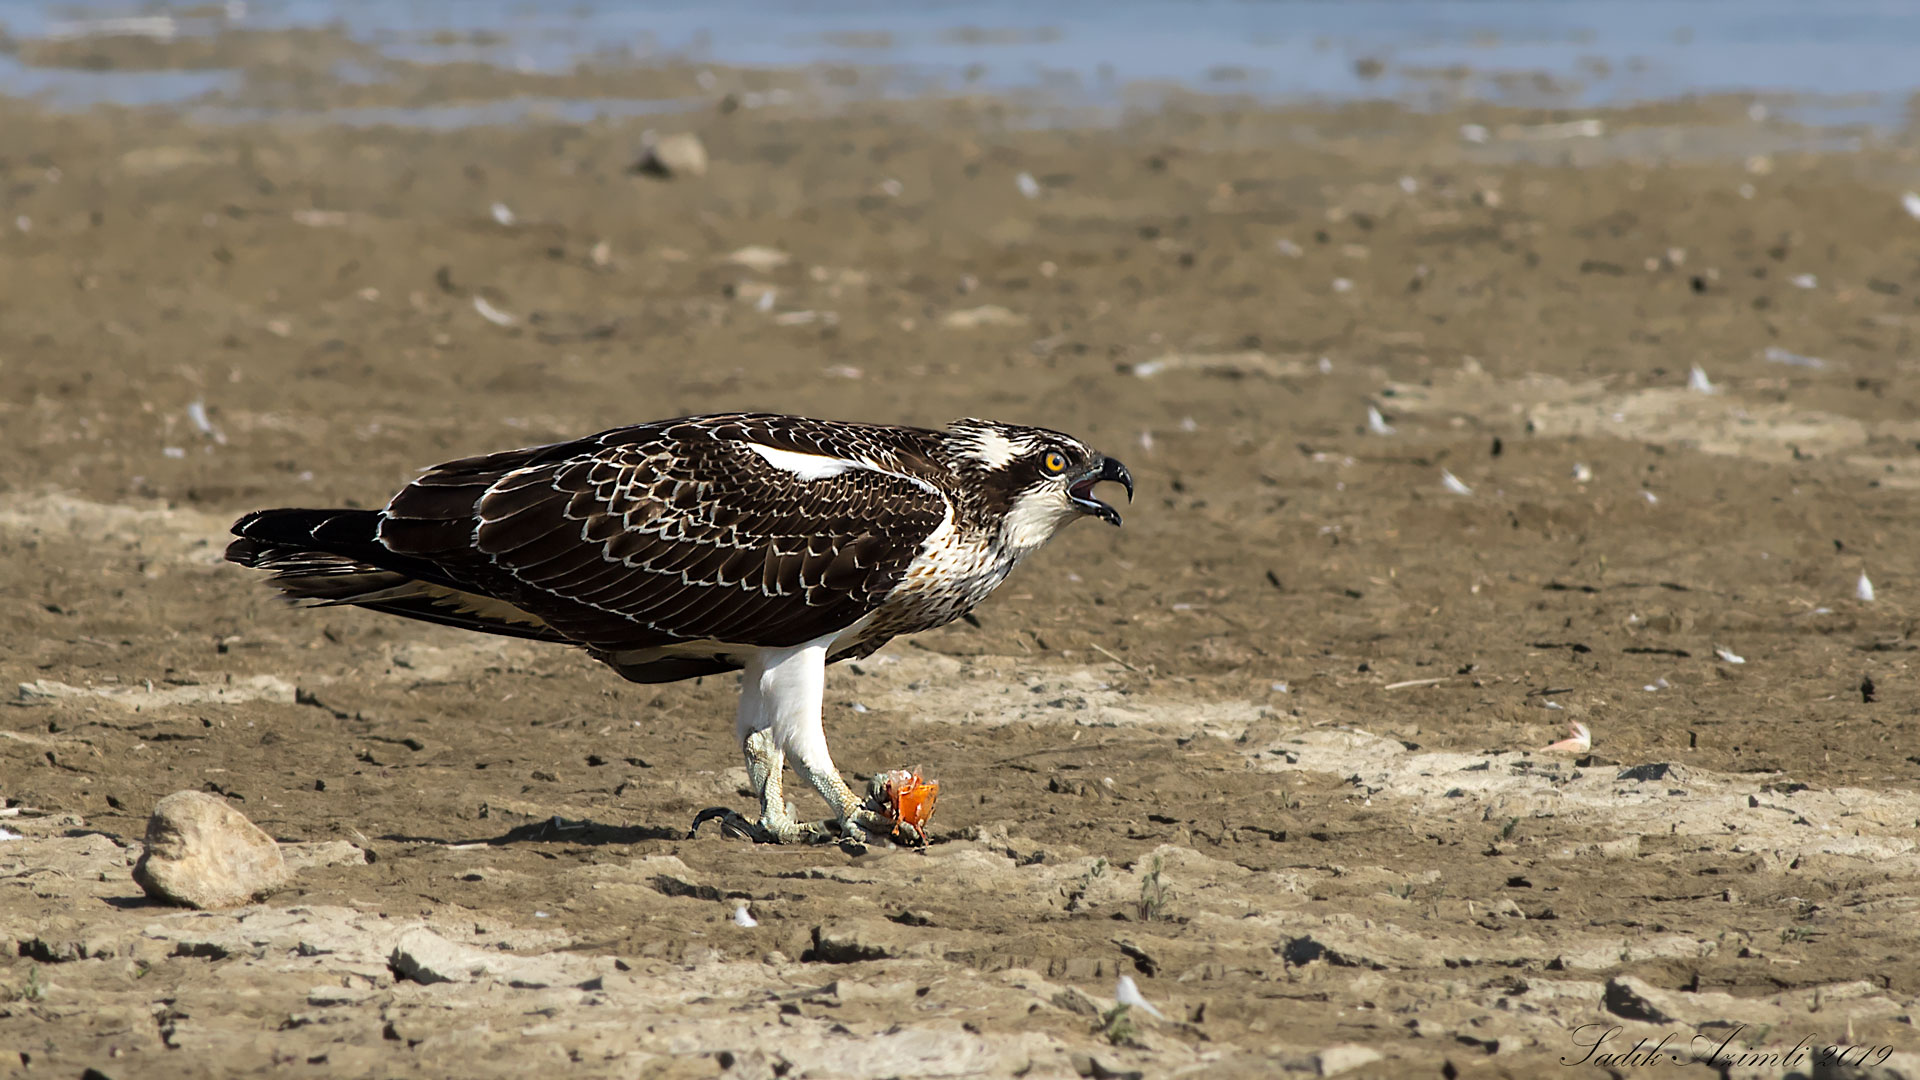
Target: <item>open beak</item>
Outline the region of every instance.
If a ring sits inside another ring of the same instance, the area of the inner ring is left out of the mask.
[[[1091,469],[1081,478],[1070,485],[1068,491],[1071,501],[1081,512],[1098,517],[1117,527],[1121,525],[1122,518],[1115,508],[1093,496],[1093,488],[1102,481],[1112,481],[1124,485],[1130,503],[1134,494],[1134,482],[1127,468],[1115,458],[1103,457],[1097,467]]]

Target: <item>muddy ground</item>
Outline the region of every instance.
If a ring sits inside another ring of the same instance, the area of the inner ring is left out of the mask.
[[[0,1071],[28,1076],[935,1076],[1604,1075],[1597,1057],[1659,1039],[1743,1077],[1814,1071],[1818,1046],[1911,1066],[1920,1047],[1920,688],[1913,676],[1920,498],[1920,223],[1900,205],[1919,172],[1914,133],[1868,133],[1853,147],[1716,100],[1591,114],[1282,107],[1181,97],[1107,127],[1057,126],[1018,102],[953,98],[821,108],[671,69],[635,77],[688,99],[673,117],[444,130],[198,122],[176,113],[0,104],[0,594],[0,671],[10,699],[0,721],[0,933]],[[915,764],[944,784],[927,852],[773,849],[683,832],[701,807],[749,804],[730,731],[734,680],[633,687],[576,654],[345,611],[294,610],[219,555],[227,522],[262,505],[374,505],[426,463],[680,413],[744,407],[927,425],[975,414],[1069,429],[1128,462],[1141,488],[1123,531],[1077,525],[961,623],[829,675],[828,733],[850,775]],[[128,874],[154,801],[181,788],[221,793],[295,854],[296,883],[256,907],[210,915],[148,905]],[[629,171],[648,126],[704,139],[711,171],[664,181]],[[1166,1018],[1109,1012],[1123,973]],[[1593,731],[1589,755],[1541,753],[1577,720]]]

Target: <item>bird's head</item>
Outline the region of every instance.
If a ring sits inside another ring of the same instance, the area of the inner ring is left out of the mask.
[[[1094,516],[1119,527],[1122,518],[1114,507],[1096,497],[1093,490],[1103,480],[1123,484],[1130,502],[1134,492],[1133,478],[1120,461],[1105,456],[1074,437],[1052,430],[967,418],[949,425],[951,465],[977,482],[993,509],[1004,514],[1003,539],[1010,547],[1023,552],[1037,547],[1061,528],[1081,516]]]

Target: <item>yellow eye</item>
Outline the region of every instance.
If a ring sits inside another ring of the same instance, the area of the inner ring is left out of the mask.
[[[1065,457],[1057,451],[1049,451],[1043,460],[1043,466],[1047,472],[1056,474],[1064,471],[1068,463]]]

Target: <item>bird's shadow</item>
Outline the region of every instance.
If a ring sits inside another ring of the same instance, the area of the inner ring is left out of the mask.
[[[611,825],[588,821],[570,821],[557,817],[517,826],[498,836],[481,838],[457,839],[391,833],[380,836],[382,840],[395,843],[430,844],[450,847],[476,845],[499,846],[527,843],[560,843],[597,846],[628,845],[649,841],[686,839],[688,829],[654,825]]]

